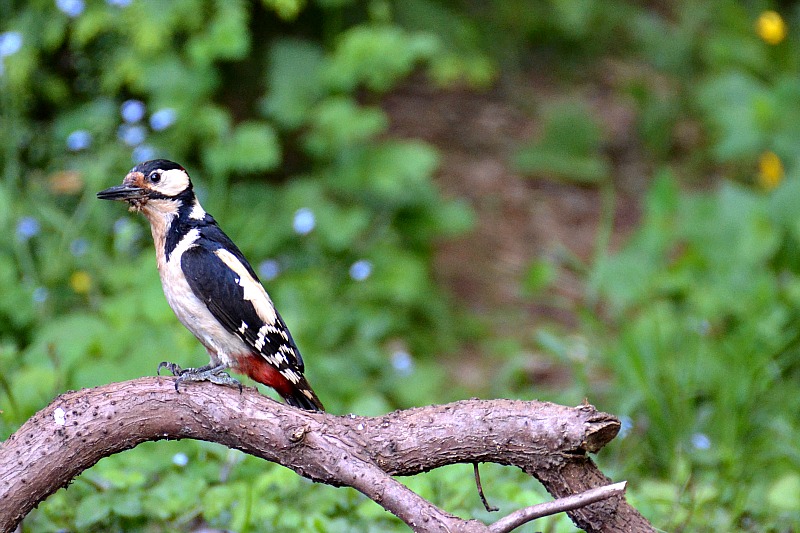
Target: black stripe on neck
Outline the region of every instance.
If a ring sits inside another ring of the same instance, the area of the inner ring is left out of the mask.
[[[212,216],[206,213],[202,219],[195,219],[190,216],[195,204],[195,195],[188,189],[173,199],[180,201],[177,212],[177,216],[173,218],[167,231],[165,242],[165,260],[169,261],[170,256],[183,237],[194,228],[201,228],[205,226],[216,226],[216,222]]]

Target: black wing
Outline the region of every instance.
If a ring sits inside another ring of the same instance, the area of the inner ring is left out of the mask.
[[[209,239],[207,234],[202,236],[196,245],[185,251],[181,257],[181,267],[194,294],[204,303],[216,319],[279,370],[289,368],[300,372],[304,372],[304,362],[287,327],[263,289],[253,269],[239,251],[221,230],[217,229],[218,234]]]

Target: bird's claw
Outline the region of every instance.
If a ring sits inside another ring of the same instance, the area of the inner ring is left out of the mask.
[[[162,368],[166,368],[175,376],[179,376],[189,369],[184,370],[178,365],[174,363],[164,361],[159,364],[157,370],[157,375],[160,375],[160,371]]]
[[[240,393],[243,393],[243,387],[240,381],[232,377],[224,371],[229,367],[226,365],[220,365],[216,366],[208,365],[197,368],[188,368],[184,369],[174,363],[166,362],[162,362],[158,365],[157,372],[159,376],[161,368],[166,368],[176,377],[175,384],[176,391],[180,392],[179,387],[182,382],[189,381],[208,381],[215,384],[238,387]]]

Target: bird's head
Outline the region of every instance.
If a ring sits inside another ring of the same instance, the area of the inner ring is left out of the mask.
[[[121,185],[106,189],[97,193],[99,199],[122,201],[128,202],[132,211],[147,211],[174,210],[181,203],[193,195],[191,181],[188,174],[184,168],[178,164],[168,160],[159,159],[144,162],[137,165],[126,175]]]

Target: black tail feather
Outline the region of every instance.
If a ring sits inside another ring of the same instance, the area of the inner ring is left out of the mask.
[[[282,395],[283,398],[288,405],[310,411],[324,412],[325,410],[323,405],[319,399],[305,379],[297,384],[291,395]]]

